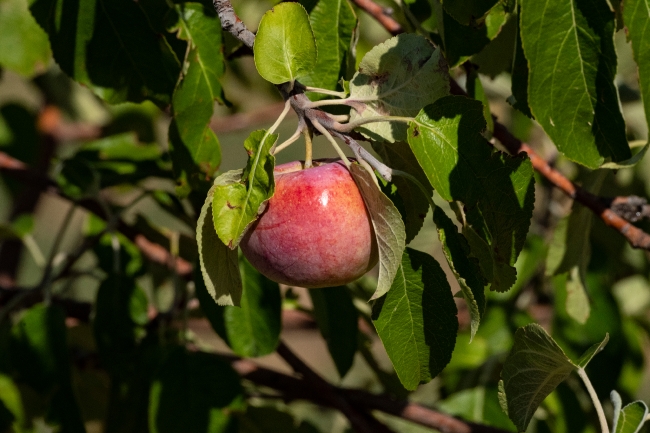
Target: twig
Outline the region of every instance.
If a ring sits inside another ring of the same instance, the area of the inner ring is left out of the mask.
[[[387,13],[386,9],[370,0],[352,0],[356,5],[370,15],[382,25],[387,31],[393,35],[403,33],[403,27],[393,18]]]
[[[220,19],[221,23],[223,29],[231,33],[234,37],[242,42],[247,46],[252,49],[254,44],[255,35],[247,29],[245,25],[236,14],[231,4],[230,0],[213,0],[213,5]]]
[[[309,384],[324,401],[327,405],[338,409],[347,417],[354,430],[361,433],[390,433],[393,431],[385,425],[374,418],[368,411],[355,408],[342,396],[336,392],[336,388],[321,377],[309,367],[292,352],[284,342],[280,342],[277,352],[294,370],[305,378],[305,382]]]
[[[528,145],[515,137],[499,122],[494,123],[494,137],[498,139],[510,153],[515,154],[523,151],[527,153],[534,168],[551,183],[573,199],[591,210],[602,219],[605,224],[615,229],[625,237],[632,247],[650,251],[650,235],[633,225],[607,206],[606,200],[589,192],[572,182],[561,173],[553,168]]]

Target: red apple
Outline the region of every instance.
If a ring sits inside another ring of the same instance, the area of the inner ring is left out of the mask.
[[[361,195],[351,175],[341,160],[314,161],[313,167],[304,169],[301,160],[277,166],[274,173],[276,187],[274,196],[270,199],[265,210],[260,217],[248,230],[240,244],[244,255],[255,268],[272,280],[289,285],[311,288],[319,288],[346,284],[355,280],[371,269],[378,261],[377,246],[373,226]]]

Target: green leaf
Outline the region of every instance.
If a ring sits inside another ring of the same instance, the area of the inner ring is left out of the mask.
[[[330,288],[316,289],[310,289],[309,293],[314,307],[314,315],[322,336],[326,342],[330,353],[341,378],[345,376],[352,366],[357,349],[358,331],[358,314],[349,291],[344,285]]]
[[[529,107],[528,96],[528,86],[529,66],[522,46],[520,26],[518,16],[517,19],[517,35],[515,41],[515,45],[511,85],[512,95],[508,98],[508,102],[516,109],[520,111],[530,118],[533,117]]]
[[[366,54],[359,65],[359,70],[350,82],[350,104],[354,109],[351,113],[351,120],[381,116],[415,116],[421,108],[449,93],[449,75],[446,61],[442,53],[423,37],[415,34],[401,34],[376,46]],[[392,121],[368,123],[359,129],[363,134],[377,141],[405,141],[407,126],[402,122]]]
[[[486,301],[484,290],[485,283],[482,277],[478,261],[470,257],[470,248],[464,236],[458,232],[456,227],[450,218],[440,208],[436,207],[433,212],[433,220],[436,226],[445,257],[460,286],[463,295],[470,311],[471,325],[471,340],[477,332],[482,317],[485,311]]]
[[[48,306],[40,304],[29,309],[12,329],[12,338],[10,343],[11,357],[14,369],[18,372],[20,379],[42,395],[50,397],[46,421],[59,425],[61,431],[74,433],[85,432],[83,421],[71,384],[71,374],[66,335],[67,330],[65,322],[66,317],[64,311],[58,307]]]
[[[599,343],[594,344],[588,349],[583,354],[579,359],[576,364],[580,368],[584,369],[591,361],[595,355],[602,351],[609,341],[609,334],[606,334],[605,338]]]
[[[531,324],[517,330],[513,347],[505,361],[501,374],[503,382],[503,389],[507,398],[507,412],[510,418],[520,431],[525,431],[537,408],[548,395],[577,368],[542,327],[536,324]]]
[[[174,432],[203,433],[208,431],[218,433],[233,431],[235,420],[231,415],[232,411],[243,410],[245,405],[239,377],[229,364],[212,355],[199,352],[189,352],[182,348],[174,348],[162,365],[151,388],[149,411],[149,425],[153,433],[170,433]]]
[[[404,387],[409,390],[415,390],[419,384],[428,382],[438,374],[449,363],[455,345],[458,326],[456,306],[444,272],[436,260],[427,254],[408,248],[403,255],[401,264],[390,291],[374,303],[372,314],[373,321],[390,359]]]
[[[230,306],[224,307],[224,320],[226,335],[226,341],[235,354],[245,357],[257,357],[266,355],[273,352],[278,345],[281,328],[281,297],[278,284],[265,277],[254,269],[246,260],[242,259],[241,264],[242,270],[243,292],[241,300],[241,308]]]
[[[297,3],[280,3],[264,14],[260,23],[253,48],[255,65],[260,75],[267,80],[274,84],[281,84],[287,82],[293,83],[296,78],[300,78],[309,74],[317,64],[317,53],[316,42],[307,13],[303,6]]]
[[[212,203],[215,186],[213,186],[208,193],[197,222],[196,234],[201,270],[204,282],[208,292],[218,305],[232,305],[239,306],[242,293],[242,283],[239,270],[237,250],[230,250],[217,236],[212,219]],[[214,180],[214,184],[227,184],[238,181],[241,177],[241,170],[226,172]]]
[[[505,2],[501,2],[491,9],[481,22],[473,25],[463,25],[455,19],[444,9],[437,0],[435,0],[434,5],[437,21],[438,30],[442,38],[444,45],[446,58],[451,68],[462,63],[473,55],[480,52],[498,35],[510,16],[510,6]],[[459,3],[454,0],[453,3]]]
[[[310,13],[309,18],[318,49],[317,61],[312,71],[299,80],[303,85],[335,90],[341,77],[345,77],[348,69],[348,54],[352,47],[354,33],[358,23],[357,17],[348,0],[320,0]],[[325,96],[319,94],[319,98]],[[355,65],[351,65],[353,69]]]
[[[591,247],[590,238],[593,216],[592,211],[578,203],[574,203],[571,213],[558,222],[548,252],[546,264],[546,273],[550,276],[568,273],[566,307],[568,315],[582,325],[586,322],[590,314],[590,301],[587,293],[586,278],[587,270],[591,257]],[[601,170],[592,174],[584,183],[584,188],[597,195],[605,178],[607,171]]]
[[[21,427],[25,421],[25,417],[21,395],[19,389],[10,377],[0,373],[0,431],[6,431],[11,432],[10,428],[13,426],[14,432],[19,433],[22,431]]]
[[[180,71],[180,63],[166,39],[162,29],[153,29],[150,23],[156,23],[143,3],[129,0],[92,0],[81,3],[75,0],[36,0],[31,3],[30,9],[36,20],[49,36],[54,58],[63,71],[77,81],[93,89],[97,94],[110,103],[118,103],[127,101],[138,102],[150,100],[162,107],[168,105]]]
[[[481,20],[484,16],[499,0],[468,0],[462,1],[446,0],[442,0],[442,3],[444,10],[461,24],[465,25],[476,24],[476,22]]]
[[[388,292],[398,271],[405,246],[405,240],[406,236],[404,224],[398,211],[388,197],[379,189],[371,175],[363,168],[354,162],[350,168],[350,172],[354,179],[364,200],[366,207],[371,218],[378,246],[379,260],[379,276],[376,290],[370,299],[374,300]]]
[[[642,401],[636,401],[629,404],[622,408],[622,401],[620,395],[614,389],[611,393],[611,397],[614,407],[614,415],[612,429],[612,433],[638,433],[645,422],[648,415],[648,406]]]
[[[623,4],[623,12],[625,24],[627,28],[627,36],[632,45],[633,57],[637,64],[640,90],[643,101],[647,124],[650,125],[650,19],[650,0],[625,0]],[[634,161],[628,161],[628,164],[633,164],[642,158],[650,145],[650,136],[648,143],[642,150],[633,157]]]
[[[384,163],[394,169],[403,171],[408,173],[415,177],[427,190],[429,197],[425,197],[423,192],[411,181],[400,176],[394,176],[392,180],[397,188],[397,193],[402,199],[404,210],[404,219],[406,234],[406,244],[410,243],[420,231],[423,225],[428,211],[429,205],[428,199],[433,195],[433,190],[426,176],[411,149],[407,143],[399,141],[391,144],[373,142],[373,148],[381,157]]]
[[[4,67],[25,76],[29,77],[40,71],[44,71],[48,65],[52,54],[47,36],[35,21],[29,10],[27,0],[0,0],[0,66]]]
[[[531,112],[561,152],[570,159],[591,168],[597,168],[604,162],[611,160],[617,162],[625,160],[631,157],[625,134],[625,124],[619,108],[617,91],[613,81],[617,62],[613,37],[615,30],[615,16],[605,1],[595,3],[585,0],[573,0],[569,1],[549,0],[542,2],[535,0],[522,0],[521,5],[521,35],[524,51],[530,67],[528,95]]]
[[[491,290],[504,291],[510,288],[516,279],[516,272],[513,266],[523,246],[530,223],[534,202],[534,182],[532,165],[526,156],[509,156],[500,152],[493,152],[489,144],[481,134],[485,127],[483,105],[478,101],[459,96],[447,96],[424,108],[410,124],[408,135],[409,144],[433,187],[447,201],[461,200],[466,206],[467,221],[477,236],[467,236],[474,255],[479,258],[485,276],[492,283]],[[475,249],[478,244],[483,244],[481,250]]]
[[[221,153],[219,139],[209,127],[215,101],[224,102],[223,92],[220,81],[226,68],[221,47],[221,26],[217,16],[205,14],[203,5],[196,3],[185,3],[176,7],[179,19],[173,30],[177,32],[178,37],[188,42],[191,47],[185,59],[188,68],[174,91],[172,102],[173,115],[169,133],[171,148],[171,153],[175,171],[182,184],[188,182],[190,186],[194,186],[202,179],[213,176],[221,162]]]
[[[270,149],[277,139],[278,134],[269,134],[264,130],[258,130],[251,133],[243,145],[249,156],[248,162],[242,173],[240,181],[230,177],[214,184],[213,209],[213,220],[218,235],[222,242],[231,249],[237,247],[246,230],[264,208],[262,206],[270,199],[274,192],[275,186],[273,173],[274,169],[275,159],[270,153]]]

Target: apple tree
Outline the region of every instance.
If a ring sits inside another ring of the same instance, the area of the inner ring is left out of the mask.
[[[0,0],[0,432],[451,432],[640,432],[650,417],[646,403],[650,398],[650,204],[650,162],[646,157],[650,119],[650,2],[646,0],[303,0],[299,1],[67,0]]]

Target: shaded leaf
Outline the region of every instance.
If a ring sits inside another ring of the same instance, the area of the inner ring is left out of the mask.
[[[164,29],[153,29],[149,23],[157,21],[150,18],[151,11],[142,3],[125,0],[92,0],[82,4],[75,0],[36,0],[31,3],[30,9],[36,20],[49,36],[54,58],[63,71],[78,82],[88,86],[109,103],[130,102],[140,102],[147,99],[162,107],[168,105],[180,71],[180,62],[164,36]]]
[[[504,364],[501,374],[503,382],[503,390],[507,399],[507,412],[510,418],[520,431],[525,431],[537,408],[548,395],[577,368],[542,327],[536,324],[530,324],[517,330],[513,347]],[[499,400],[504,401],[505,397]]]
[[[614,413],[612,429],[612,433],[638,433],[645,422],[648,415],[648,406],[642,401],[635,401],[622,408],[622,401],[620,396],[614,389],[611,393],[611,397],[614,407]]]
[[[77,402],[71,385],[71,374],[66,337],[65,312],[58,307],[46,306],[41,304],[30,308],[12,330],[12,338],[10,343],[11,357],[14,369],[19,373],[20,379],[45,396],[50,396],[48,411],[46,418],[47,421],[60,426],[62,431],[74,433],[86,431]]]
[[[470,312],[471,323],[470,327],[472,340],[477,331],[482,317],[485,311],[486,301],[484,290],[485,285],[481,275],[481,271],[477,260],[469,257],[470,253],[469,245],[463,235],[458,232],[456,227],[450,218],[437,206],[433,212],[433,220],[436,225],[438,233],[446,259],[460,286]]]
[[[405,247],[405,228],[399,212],[388,197],[380,191],[369,173],[363,168],[354,162],[350,168],[350,172],[354,179],[364,200],[372,221],[378,247],[379,259],[379,276],[376,290],[370,300],[376,299],[388,292],[398,271],[401,261],[401,257]]]
[[[425,197],[423,192],[414,183],[407,179],[400,176],[394,176],[392,180],[397,188],[397,193],[402,199],[404,212],[403,212],[406,234],[406,244],[410,243],[420,231],[423,225],[428,212],[429,204],[428,200],[433,194],[433,189],[408,144],[400,141],[390,144],[373,142],[373,148],[381,157],[385,164],[394,169],[403,171],[408,173],[415,177],[427,190],[429,197]]]
[[[293,83],[295,79],[308,75],[316,65],[317,59],[316,41],[309,20],[307,13],[303,6],[297,3],[282,3],[275,6],[264,14],[261,21],[257,32],[253,49],[256,68],[262,77],[274,84],[279,84],[287,82]]]
[[[528,90],[528,100],[532,114],[562,153],[570,159],[591,168],[596,168],[608,160],[619,162],[631,157],[625,134],[625,124],[619,108],[618,94],[614,82],[617,61],[613,38],[616,26],[614,14],[605,2],[594,3],[586,0],[554,1],[523,0],[520,4],[521,8],[520,30],[523,48],[530,67]]]
[[[447,65],[443,55],[424,37],[413,34],[401,34],[376,46],[366,54],[359,65],[359,70],[350,82],[350,104],[354,109],[351,113],[351,120],[381,116],[415,116],[421,108],[449,93],[449,75]],[[405,140],[407,127],[403,122],[392,121],[369,123],[358,129],[373,140],[393,142]]]
[[[605,338],[599,343],[592,345],[579,359],[576,364],[580,368],[584,369],[589,363],[595,355],[602,351],[609,341],[609,334],[606,334]]]
[[[480,133],[486,128],[482,104],[478,101],[459,96],[447,96],[424,108],[410,124],[408,141],[431,184],[444,199],[450,201],[461,201],[465,204],[468,223],[474,231],[476,236],[467,236],[473,254],[483,251],[478,257],[485,277],[490,281],[492,290],[504,291],[510,288],[516,279],[516,272],[513,266],[524,244],[530,223],[534,202],[534,182],[532,165],[526,156],[510,156],[500,152],[493,152],[489,144]],[[475,245],[483,244],[480,250],[475,251]]]
[[[352,366],[357,349],[358,331],[358,314],[349,291],[344,285],[321,289],[310,289],[309,293],[314,307],[314,315],[322,336],[326,342],[330,353],[341,378],[345,376]]]
[[[473,25],[463,25],[451,16],[439,2],[435,0],[433,4],[436,10],[437,26],[443,41],[445,50],[445,55],[451,67],[459,65],[473,55],[479,53],[485,47],[497,36],[507,21],[509,17],[510,8],[507,2],[501,2],[492,8],[480,23],[476,23]]]
[[[464,1],[442,0],[442,4],[446,12],[463,25],[475,24],[483,18],[483,16],[500,0],[470,0]]]
[[[530,111],[528,100],[528,77],[529,73],[528,64],[522,45],[519,21],[519,17],[517,17],[517,33],[515,41],[515,45],[511,86],[512,94],[507,101],[516,109],[520,111],[530,118],[532,118],[532,114]]]
[[[318,50],[317,61],[312,71],[300,79],[301,84],[332,90],[336,90],[338,84],[341,77],[345,77],[348,69],[349,53],[352,47],[354,33],[358,23],[357,17],[348,0],[320,0],[310,13],[309,18]],[[321,99],[324,95],[314,97],[310,94],[311,99]],[[350,66],[354,68],[354,64]]]
[[[254,269],[243,257],[241,261],[243,291],[241,302],[241,308],[230,306],[223,307],[225,338],[227,343],[235,353],[243,357],[259,357],[273,352],[278,345],[281,328],[281,296],[278,284],[265,277]]]
[[[223,91],[220,80],[226,68],[221,47],[221,27],[218,17],[204,13],[204,6],[198,3],[185,3],[176,6],[178,21],[172,30],[177,32],[178,37],[188,42],[190,48],[185,59],[187,68],[181,80],[174,91],[172,102],[172,121],[169,135],[171,146],[171,154],[176,174],[180,179],[181,186],[186,183],[192,186],[215,173],[221,162],[221,153],[219,140],[209,126],[215,100],[224,103]]]
[[[29,11],[27,0],[0,0],[0,66],[28,77],[38,72],[46,70],[51,57],[51,52],[48,39],[42,28],[40,28]]]
[[[275,185],[273,173],[274,169],[275,159],[270,153],[270,149],[277,139],[278,134],[269,134],[264,130],[258,130],[251,133],[243,145],[249,156],[247,164],[241,174],[241,179],[236,181],[234,177],[229,177],[227,181],[215,181],[212,201],[214,226],[221,241],[231,249],[237,247],[246,230],[264,209],[263,205],[274,193]]]
[[[151,387],[149,411],[150,428],[153,433],[175,433],[181,431],[191,433],[203,433],[208,431],[216,433],[232,432],[236,423],[230,412],[244,409],[244,399],[239,377],[229,364],[212,355],[199,352],[189,353],[183,348],[174,348],[161,366]]]
[[[232,250],[223,244],[216,233],[212,219],[212,202],[215,187],[213,186],[209,191],[197,222],[196,234],[201,270],[204,282],[208,292],[218,305],[240,305],[242,290],[242,283],[239,271],[237,250]],[[238,181],[241,177],[241,170],[226,172],[214,180],[214,184],[226,184]]]
[[[450,288],[443,270],[435,260],[427,254],[407,248],[403,255],[401,264],[390,291],[384,296],[378,299],[373,306],[372,318],[378,333],[401,381],[406,389],[415,390],[419,384],[428,382],[438,374],[449,362],[455,345],[458,326],[457,311]]]

